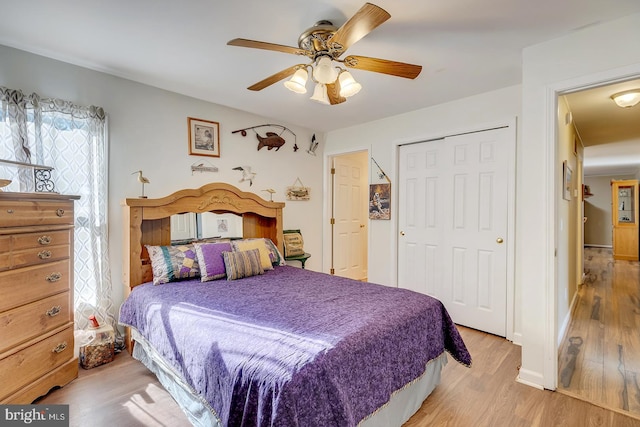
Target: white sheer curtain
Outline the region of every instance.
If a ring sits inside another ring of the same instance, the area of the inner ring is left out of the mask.
[[[108,196],[106,118],[103,108],[79,106],[67,101],[41,98],[36,94],[24,95],[21,91],[0,87],[0,159],[54,167],[50,177],[55,186],[55,191],[62,194],[79,195],[80,199],[75,202],[75,257],[74,276],[75,320],[77,329],[85,329],[88,324],[88,316],[92,314],[115,327],[116,323],[108,258],[107,201]],[[5,191],[36,192],[32,170],[0,163],[0,177],[14,180]]]

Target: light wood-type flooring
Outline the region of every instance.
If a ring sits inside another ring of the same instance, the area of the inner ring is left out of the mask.
[[[444,369],[441,383],[427,399],[417,413],[406,423],[404,427],[441,426],[480,427],[485,426],[532,426],[549,426],[578,427],[589,426],[624,427],[639,426],[640,422],[631,418],[556,392],[540,390],[515,382],[521,358],[520,348],[502,338],[460,326],[461,333],[474,360],[470,369],[451,360]],[[37,402],[43,404],[70,403],[70,426],[118,427],[152,426],[181,427],[190,425],[181,410],[155,378],[143,365],[125,353],[120,353],[112,363],[88,370],[80,369],[79,378],[63,388],[54,390]]]
[[[640,264],[635,261],[614,261],[610,248],[585,248],[585,281],[579,288],[568,329],[559,352],[559,391],[632,416],[640,420]]]

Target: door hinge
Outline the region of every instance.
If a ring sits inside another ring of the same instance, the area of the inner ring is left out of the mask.
[[[335,225],[335,218],[331,218],[330,220],[330,224],[333,225]]]
[[[335,175],[336,171],[336,170],[335,168],[331,168],[331,174],[334,175]]]

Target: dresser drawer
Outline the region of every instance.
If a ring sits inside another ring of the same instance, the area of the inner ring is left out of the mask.
[[[14,251],[31,248],[43,248],[61,245],[69,245],[70,241],[71,230],[61,230],[44,232],[17,234],[12,236],[11,249]]]
[[[0,236],[0,271],[6,270],[6,269],[10,268],[10,253],[9,251],[11,239],[10,236]]]
[[[51,246],[18,250],[12,252],[10,260],[11,266],[12,269],[30,265],[48,263],[54,261],[65,259],[70,257],[70,245],[58,245],[56,246]]]
[[[71,276],[70,266],[70,262],[67,258],[66,260],[28,267],[17,270],[12,270],[0,272],[0,312],[38,300],[44,297],[50,296],[70,289]]]
[[[0,365],[0,400],[39,378],[58,366],[73,358],[74,347],[73,342],[73,325],[69,325],[69,327],[58,333],[1,360]]]
[[[0,354],[6,350],[65,324],[71,322],[70,297],[69,291],[56,295],[4,312],[0,312]]]
[[[8,227],[59,224],[73,224],[74,217],[73,206],[73,201],[65,200],[54,201],[3,201],[0,210],[0,223],[4,227]]]

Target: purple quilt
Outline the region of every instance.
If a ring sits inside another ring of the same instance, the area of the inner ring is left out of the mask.
[[[224,426],[354,426],[389,400],[392,393],[418,377],[424,372],[427,362],[446,351],[461,364],[471,365],[471,358],[456,328],[442,304],[436,299],[411,291],[356,281],[282,265],[262,275],[232,281],[220,280],[202,283],[198,280],[157,285],[146,284],[136,287],[121,307],[120,323],[136,328],[192,387],[207,400]]]

